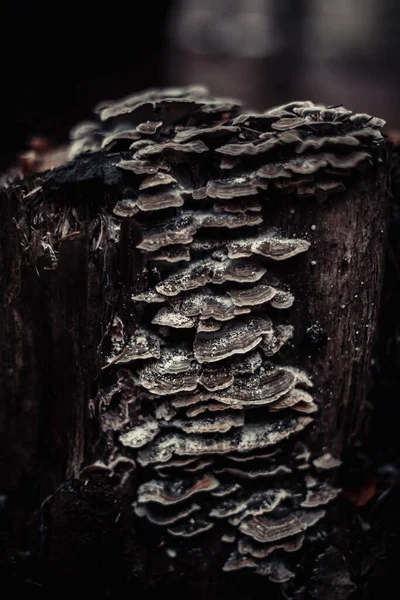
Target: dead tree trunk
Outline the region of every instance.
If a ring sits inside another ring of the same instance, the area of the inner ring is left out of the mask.
[[[65,166],[11,186],[3,192],[1,204],[2,374],[0,421],[4,447],[0,464],[3,499],[3,565],[24,585],[50,586],[55,581],[73,585],[83,577],[96,590],[114,594],[130,585],[136,594],[164,590],[213,599],[229,593],[238,598],[255,599],[260,583],[273,598],[346,599],[363,577],[358,568],[361,550],[352,551],[353,522],[338,498],[337,467],[349,446],[359,447],[366,435],[367,397],[382,283],[387,219],[388,156],[378,130],[379,122],[364,115],[298,103],[261,115],[237,115],[236,107],[213,101],[172,97],[168,102],[155,98],[101,108],[103,121],[119,124],[118,118],[128,111],[136,133],[110,129],[101,135],[105,152],[79,156]],[[92,130],[75,151],[99,143]]]

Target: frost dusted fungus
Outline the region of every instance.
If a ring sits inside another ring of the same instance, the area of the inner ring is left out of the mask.
[[[225,572],[247,568],[276,582],[285,583],[296,575],[296,554],[321,521],[327,506],[339,493],[328,481],[340,461],[328,453],[314,457],[301,441],[302,434],[318,416],[318,403],[323,402],[308,375],[287,362],[287,353],[282,353],[293,337],[293,328],[284,313],[298,300],[279,276],[279,264],[306,253],[311,243],[298,238],[289,239],[268,220],[268,207],[281,193],[321,200],[344,191],[350,179],[370,166],[374,148],[382,143],[382,120],[336,107],[317,106],[309,102],[294,102],[259,114],[244,113],[236,101],[211,98],[203,87],[153,90],[114,102],[105,102],[95,108],[95,120],[76,126],[71,134],[69,161],[91,152],[112,157],[123,185],[112,215],[117,245],[120,226],[128,218],[140,233],[135,249],[142,259],[145,285],[131,297],[136,329],[115,314],[109,333],[110,353],[103,357],[107,378],[93,402],[109,454],[105,462],[92,467],[113,472],[118,458],[141,474],[133,505],[136,517],[167,543],[171,562],[185,546],[207,546],[210,535],[219,536],[226,553]],[[118,410],[112,408],[118,396]]]

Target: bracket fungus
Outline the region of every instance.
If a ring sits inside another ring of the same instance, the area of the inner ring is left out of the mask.
[[[291,308],[300,298],[302,286],[289,290],[284,276],[312,245],[303,235],[274,228],[272,206],[288,193],[298,202],[308,196],[322,201],[346,189],[349,179],[362,172],[371,160],[371,145],[380,143],[383,121],[366,115],[356,115],[342,107],[328,108],[308,102],[295,102],[261,113],[243,113],[237,101],[211,98],[203,87],[193,86],[186,88],[154,90],[97,106],[95,121],[73,129],[69,158],[92,152],[113,156],[113,167],[124,184],[124,192],[115,200],[113,218],[123,227],[132,227],[136,232],[131,248],[141,269],[140,282],[131,291],[131,305],[126,307],[124,319],[131,315],[132,323],[112,340],[106,375],[122,372],[120,362],[132,375],[130,393],[136,399],[113,426],[103,428],[114,435],[114,446],[110,454],[134,459],[141,479],[133,506],[137,517],[156,527],[160,536],[181,538],[180,543],[202,544],[201,537],[218,531],[219,538],[234,545],[231,556],[226,555],[225,572],[246,568],[281,583],[295,576],[278,557],[299,551],[310,530],[323,518],[326,506],[339,492],[325,480],[341,462],[327,453],[319,457],[295,445],[311,425],[323,400],[313,391],[310,376],[295,361],[296,354],[290,351],[296,334],[290,322]]]
[[[220,485],[218,481],[213,475],[206,475],[194,481],[186,480],[164,481],[156,480],[152,480],[142,484],[138,489],[137,494],[137,502],[142,503],[153,502],[165,505],[171,505],[184,501],[198,493],[212,491]]]
[[[340,466],[341,462],[340,460],[334,457],[330,453],[326,453],[315,459],[314,458],[313,463],[316,468],[322,470],[329,470],[334,469]]]
[[[320,520],[325,515],[324,511],[310,511],[301,511],[293,512],[287,517],[280,519],[270,519],[262,516],[252,517],[241,522],[239,526],[239,530],[246,535],[261,543],[272,542],[289,537],[293,536],[306,530]]]

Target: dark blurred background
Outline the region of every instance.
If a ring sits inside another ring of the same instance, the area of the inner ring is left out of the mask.
[[[47,136],[57,143],[65,141],[70,127],[76,122],[89,117],[91,107],[99,100],[119,97],[147,87],[171,84],[206,83],[215,94],[239,97],[257,110],[295,99],[309,99],[330,104],[342,103],[353,109],[385,117],[392,128],[400,127],[400,1],[395,0],[169,0],[125,3],[116,0],[109,4],[58,0],[3,0],[0,8],[1,36],[1,106],[0,168],[11,162],[17,151],[25,149],[30,136],[39,134]]]

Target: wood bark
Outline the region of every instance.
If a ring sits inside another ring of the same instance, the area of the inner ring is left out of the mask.
[[[103,346],[113,313],[132,315],[131,297],[143,277],[142,258],[135,247],[138,231],[131,219],[123,221],[119,243],[114,243],[108,217],[119,196],[122,182],[110,155],[102,158],[83,157],[68,165],[3,192],[0,206],[1,348],[1,377],[0,424],[2,440],[0,479],[2,486],[2,565],[14,582],[28,595],[37,586],[46,591],[56,582],[74,588],[82,578],[98,593],[113,594],[129,589],[138,596],[147,593],[172,593],[213,599],[225,595],[249,600],[258,597],[260,583],[271,597],[282,598],[280,587],[245,573],[221,573],[221,542],[216,538],[212,546],[186,551],[184,544],[173,569],[156,535],[135,518],[131,506],[134,491],[140,481],[135,474],[122,486],[102,475],[93,475],[88,482],[80,477],[80,469],[105,455],[98,422],[91,412],[91,401],[108,376],[104,366]],[[296,333],[287,355],[294,363],[312,375],[320,413],[305,440],[316,456],[326,452],[345,457],[350,449],[365,444],[369,413],[367,400],[371,379],[371,362],[379,314],[386,246],[388,163],[387,151],[382,149],[365,175],[353,178],[346,192],[323,203],[288,196],[268,205],[268,220],[288,237],[300,237],[312,243],[307,255],[293,258],[289,269],[284,263],[279,267],[298,301],[288,311]],[[301,558],[303,574],[295,589],[287,586],[286,597],[345,600],[358,583],[366,596],[359,559],[372,560],[360,541],[362,534],[351,505],[341,498],[328,513],[327,524]],[[65,218],[73,225],[72,232],[53,243]]]

